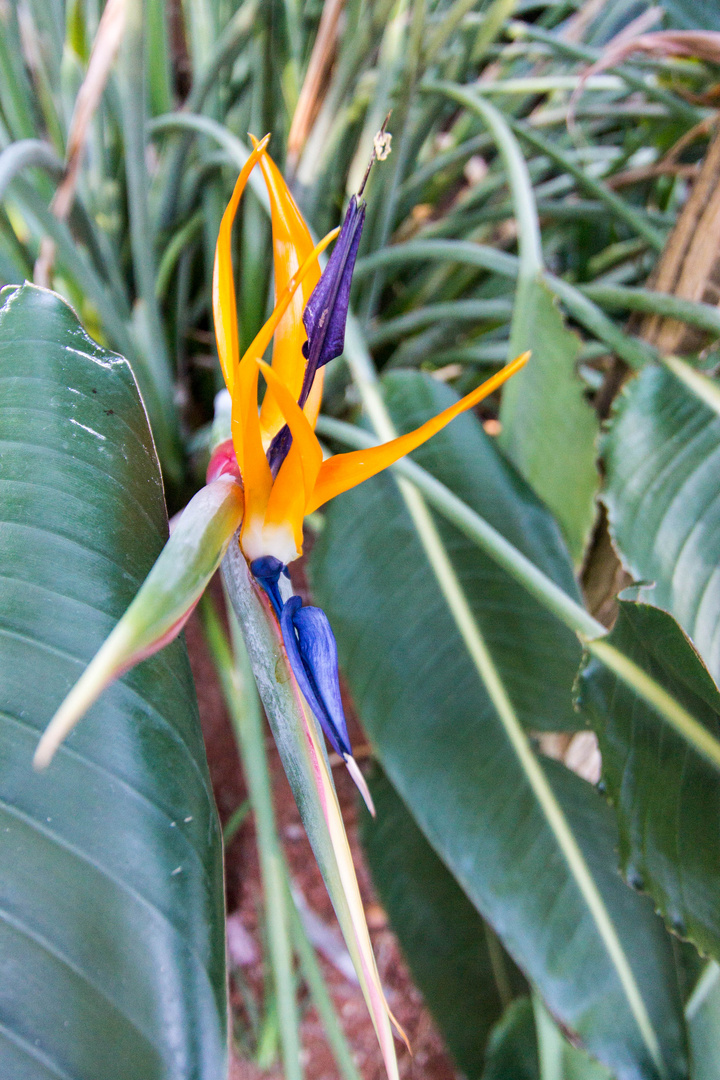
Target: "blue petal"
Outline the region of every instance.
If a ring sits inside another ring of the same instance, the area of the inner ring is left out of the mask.
[[[340,693],[336,642],[326,615],[317,607],[303,607],[299,597],[293,596],[284,604],[280,619],[283,638],[290,663],[301,690],[334,750],[343,758],[352,754]]]
[[[266,592],[272,602],[276,615],[280,618],[283,606],[283,602],[279,589],[279,578],[282,573],[288,574],[287,567],[278,559],[272,556],[266,556],[253,560],[250,564],[251,573]]]

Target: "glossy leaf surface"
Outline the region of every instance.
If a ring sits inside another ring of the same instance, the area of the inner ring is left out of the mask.
[[[338,640],[340,660],[361,719],[388,775],[427,838],[478,910],[492,925],[515,960],[540,989],[551,1011],[622,1078],[685,1075],[683,1023],[667,935],[646,899],[633,895],[617,876],[615,848],[617,838],[612,813],[590,786],[551,762],[546,765],[555,792],[593,876],[650,1023],[651,1035],[640,1035],[636,1003],[631,1006],[597,928],[523,770],[467,660],[464,648],[391,478],[379,478],[331,503],[311,563],[315,599],[326,608]],[[513,632],[519,647],[513,667],[505,612],[513,609],[511,585],[485,576],[481,557],[441,524],[444,537],[513,702],[528,727],[548,725],[543,699],[563,700],[564,685],[538,684],[529,692],[531,648],[554,652],[547,638],[547,623],[524,619]],[[476,452],[462,455],[478,468],[474,485],[460,470],[451,442],[464,436],[464,419],[432,442],[420,460],[449,485],[489,515],[501,515],[508,471],[468,418]],[[435,411],[444,392],[422,377],[404,375],[390,381],[389,405],[400,429],[425,418],[422,411]],[[529,499],[538,528],[531,532],[521,513],[510,523],[525,544],[545,545],[545,559],[569,577],[567,557],[562,561],[543,512]],[[523,487],[511,472],[515,492]],[[661,1070],[652,1062],[661,1055]],[[507,655],[501,651],[507,633]]]
[[[720,774],[662,722],[655,712],[595,659],[585,665],[578,682],[580,705],[599,737],[603,763],[603,777],[619,822],[621,868],[631,884],[648,891],[671,927],[714,956],[720,956],[720,916],[717,903],[717,869],[720,858]],[[619,618],[608,640],[646,670],[717,737],[720,732],[720,694],[693,647],[670,614],[646,604],[621,601]]]
[[[556,516],[575,561],[581,560],[595,514],[594,502],[598,484],[595,444],[598,428],[597,417],[585,398],[585,391],[576,370],[580,346],[580,338],[566,327],[556,301],[545,282],[539,279],[520,283],[516,299],[510,341],[510,356],[529,348],[533,353],[527,367],[510,381],[503,395],[500,413],[502,428],[499,442],[521,473]]]
[[[500,1020],[492,1031],[488,1048],[486,1067],[482,1075],[482,1080],[540,1080],[540,1073],[535,1026],[532,1003],[528,996],[523,996],[514,1001],[507,1009]]]
[[[532,730],[576,730],[580,725],[571,703],[571,688],[582,652],[574,634],[556,621],[541,605],[458,531],[442,522],[440,528],[475,615],[507,683],[522,720]],[[412,455],[415,459],[487,520],[574,598],[580,599],[567,550],[554,520],[498,450],[473,414],[463,414]],[[369,515],[365,525],[372,535],[374,522],[384,522],[386,531],[373,543],[359,537],[351,542],[359,558],[358,584],[375,598],[388,574],[394,579],[394,589],[419,590],[414,626],[430,625],[435,607],[444,613],[444,602],[437,591],[424,595],[429,572],[419,548],[405,550],[406,519],[398,514],[393,482],[385,478],[377,485],[363,484],[356,502],[341,503]],[[405,433],[458,400],[453,390],[424,375],[402,371],[384,379],[385,396],[399,431]],[[468,710],[482,710],[486,699],[449,616],[443,615],[443,634],[431,634],[425,643],[434,657],[438,647],[453,660],[453,667],[439,668],[428,702],[430,707],[462,696]],[[393,492],[385,511],[385,492]],[[380,558],[383,567],[369,567]],[[426,599],[432,605],[426,612],[423,605]],[[347,567],[354,565],[348,551]]]
[[[123,677],[99,699],[44,773],[33,773],[31,761],[38,738],[57,706],[133,598],[168,536],[160,472],[143,406],[127,363],[91,342],[66,303],[50,292],[26,286],[5,292],[0,317],[0,549],[4,585],[0,591],[0,861],[0,954],[4,960],[0,993],[0,1074],[14,1080],[116,1080],[118,1073],[147,1080],[222,1080],[226,1071],[224,921],[221,845],[185,645],[181,640]]]
[[[378,767],[368,780],[378,817],[363,817],[362,842],[376,891],[394,929],[416,984],[432,1012],[459,1070],[470,1079],[482,1077],[487,1039],[510,997],[523,992],[524,980],[462,890],[427,841],[387,778]]]
[[[692,1080],[720,1080],[720,1055],[717,1050],[720,1045],[720,969],[714,964],[711,969],[705,972],[703,979],[704,986],[696,1005],[689,1003],[688,1014],[688,1027],[692,1060]]]
[[[623,560],[636,580],[652,583],[642,589],[641,598],[672,613],[692,639],[716,679],[720,676],[720,417],[667,370],[650,366],[631,382],[615,406],[612,423],[603,441],[603,456],[607,474],[604,500],[607,505],[612,536]]]

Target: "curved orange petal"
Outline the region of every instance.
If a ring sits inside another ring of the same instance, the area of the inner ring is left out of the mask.
[[[303,411],[271,367],[259,360],[268,387],[268,391],[275,399],[284,421],[288,426],[293,437],[292,445],[275,479],[267,506],[265,522],[268,526],[291,525],[295,537],[297,550],[301,551],[303,522],[307,500],[314,487],[322,465],[322,449],[312,427]]]
[[[469,394],[415,430],[380,446],[337,455],[323,462],[311,497],[306,508],[306,514],[311,512],[330,499],[372,477],[421,445],[439,431],[458,415],[472,407],[495,390],[526,364],[530,354],[525,352]]]
[[[301,214],[279,170],[270,157],[265,154],[261,163],[271,205],[275,286],[276,296],[280,296],[290,279],[313,250],[312,238]],[[318,261],[303,282],[302,289],[293,299],[292,305],[280,323],[275,334],[272,362],[272,366],[297,400],[301,390],[306,361],[301,350],[306,338],[302,317],[303,310],[320,277],[320,267]],[[261,412],[261,425],[265,439],[269,441],[280,430],[284,421],[275,399],[271,396],[263,405]]]
[[[222,218],[216,245],[213,274],[212,301],[216,338],[221,367],[227,388],[232,395],[239,353],[236,301],[232,262],[232,226],[240,199],[252,170],[257,162],[263,157],[270,135],[266,135],[255,147],[240,173],[230,200]]]
[[[234,446],[242,443],[243,457],[241,467],[245,498],[245,510],[241,538],[248,528],[256,528],[264,519],[273,480],[261,438],[257,400],[258,368],[255,362],[244,362],[238,369],[237,392],[233,399],[231,427]]]

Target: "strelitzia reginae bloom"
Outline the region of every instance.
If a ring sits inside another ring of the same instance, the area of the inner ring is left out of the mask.
[[[288,565],[302,554],[304,518],[334,497],[371,478],[419,446],[498,387],[529,359],[526,352],[469,394],[415,430],[377,447],[326,457],[314,430],[320,407],[325,365],[343,352],[352,275],[365,216],[365,202],[353,195],[342,224],[316,245],[289,190],[267,150],[268,135],[253,150],[239,176],[219,229],[213,277],[213,310],[219,358],[231,404],[231,436],[215,447],[208,469],[206,486],[192,499],[136,599],[61,706],[41,739],[34,761],[39,768],[47,764],[64,737],[110,681],[172,640],[181,630],[239,528],[239,544],[257,584],[262,587],[278,621],[290,666],[304,697],[333,749],[342,757],[371,810],[368,790],[352,755],[340,694],[335,640],[324,612],[291,595]],[[275,309],[244,354],[240,356],[232,255],[232,225],[251,170],[260,165],[271,207],[275,287]],[[322,274],[318,256],[336,238],[335,246]],[[259,377],[266,383],[262,405],[258,407]],[[261,359],[273,340],[272,364]]]
[[[284,180],[267,153],[267,137],[255,145],[239,177],[221,223],[214,266],[213,305],[218,351],[231,405],[230,424],[212,452],[206,484],[187,505],[139,593],[55,714],[37,747],[35,766],[46,766],[62,741],[109,683],[178,635],[235,536],[239,545],[228,564],[242,566],[241,552],[251,573],[245,584],[256,602],[248,619],[262,618],[268,631],[263,676],[295,680],[281,741],[290,733],[294,751],[279,747],[283,763],[292,770],[300,812],[337,913],[372,1017],[390,1080],[399,1078],[388,1010],[375,963],[349,847],[330,772],[312,720],[313,715],[331,746],[342,757],[371,810],[373,803],[352,754],[340,694],[336,642],[324,612],[292,595],[287,566],[302,554],[304,518],[333,497],[370,478],[422,444],[454,418],[493,391],[528,360],[525,353],[464,398],[412,432],[382,445],[325,459],[314,430],[320,406],[325,364],[342,353],[352,274],[366,209],[359,196],[351,198],[343,225],[315,245]],[[275,288],[275,310],[244,354],[240,357],[231,250],[231,230],[242,193],[255,166],[262,170],[271,206]],[[337,242],[322,274],[318,257],[334,238]],[[258,407],[259,378],[266,384],[262,404]],[[272,364],[262,359],[273,338]]]

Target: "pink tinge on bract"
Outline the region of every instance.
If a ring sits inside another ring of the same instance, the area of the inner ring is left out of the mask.
[[[228,439],[217,446],[211,456],[206,475],[206,483],[210,484],[221,476],[230,475],[241,481],[241,474],[232,440]]]

